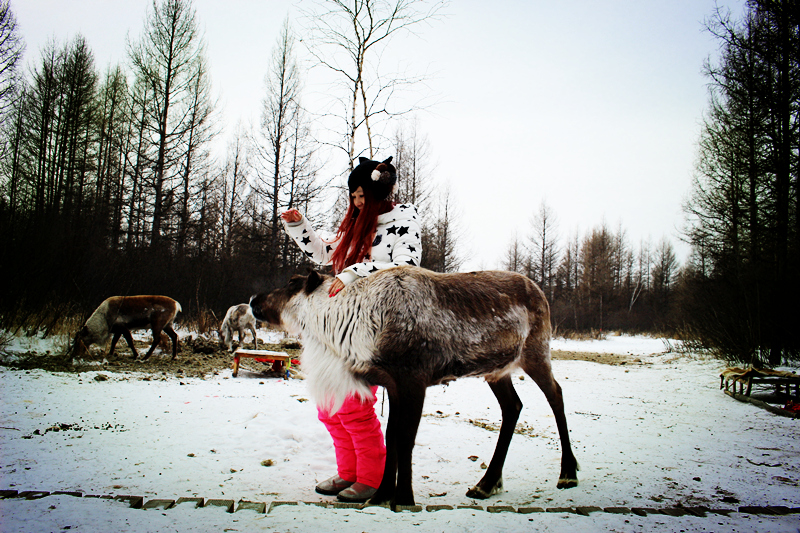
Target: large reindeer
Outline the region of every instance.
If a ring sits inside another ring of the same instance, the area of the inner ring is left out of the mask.
[[[316,403],[337,411],[346,396],[354,391],[369,396],[371,383],[384,386],[389,396],[390,409],[386,432],[387,451],[384,477],[371,503],[390,502],[394,510],[397,505],[413,505],[412,474],[412,451],[423,408],[426,387],[466,376],[484,376],[502,409],[502,423],[495,453],[482,479],[466,493],[468,497],[484,499],[502,490],[502,469],[522,404],[514,389],[510,375],[515,368],[522,368],[540,387],[553,410],[562,448],[561,468],[557,488],[569,488],[577,485],[577,463],[570,445],[561,389],[552,374],[549,347],[551,332],[549,307],[543,292],[530,279],[516,273],[496,271],[453,274],[441,274],[415,267],[397,267],[378,272],[355,282],[331,299],[327,293],[332,278],[312,272],[307,276],[294,276],[286,287],[255,297],[250,303],[256,318],[281,327],[304,338],[302,364]]]
[[[124,337],[133,353],[134,359],[138,358],[138,353],[134,345],[131,330],[146,328],[150,328],[153,336],[153,343],[142,360],[148,359],[159,343],[162,330],[171,338],[173,353],[172,358],[176,359],[178,348],[178,337],[172,326],[176,314],[182,310],[178,302],[166,296],[154,295],[139,295],[137,296],[114,296],[107,299],[95,310],[77,334],[71,355],[86,352],[92,343],[105,345],[113,333],[109,356],[113,354],[120,335]]]

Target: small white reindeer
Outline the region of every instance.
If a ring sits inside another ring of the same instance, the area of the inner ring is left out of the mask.
[[[258,348],[256,330],[257,323],[253,315],[249,304],[238,304],[229,308],[222,322],[220,329],[220,336],[230,352],[232,348],[233,333],[238,331],[240,347],[242,345],[245,334],[245,329],[249,329],[253,336],[253,341],[257,350]]]

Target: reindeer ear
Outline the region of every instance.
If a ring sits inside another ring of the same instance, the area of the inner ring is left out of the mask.
[[[322,276],[315,270],[312,270],[309,274],[307,278],[305,283],[304,290],[306,294],[311,294],[315,290],[322,284],[323,280]]]

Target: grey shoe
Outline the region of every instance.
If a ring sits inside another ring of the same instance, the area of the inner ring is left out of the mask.
[[[355,482],[350,482],[343,479],[336,475],[320,483],[316,487],[316,492],[325,495],[338,495],[342,490],[351,486]]]
[[[359,503],[365,502],[377,492],[377,489],[361,483],[356,482],[347,488],[338,492],[337,499],[344,502]]]

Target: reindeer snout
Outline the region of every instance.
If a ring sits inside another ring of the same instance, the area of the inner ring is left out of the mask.
[[[275,325],[280,325],[280,308],[276,303],[277,300],[270,293],[265,293],[254,296],[250,301],[250,307],[253,315],[259,322],[266,322]]]

